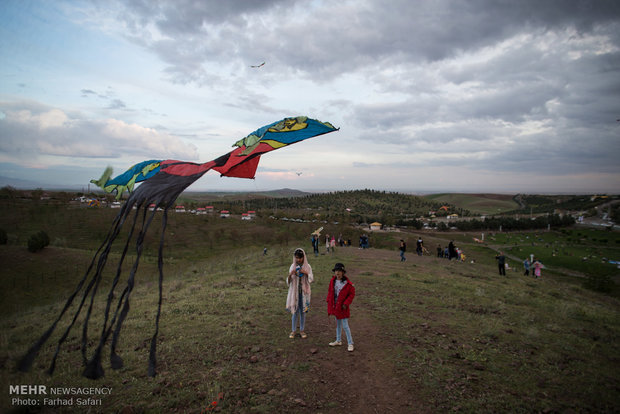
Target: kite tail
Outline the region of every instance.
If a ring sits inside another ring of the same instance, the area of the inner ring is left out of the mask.
[[[95,296],[108,255],[112,245],[134,204],[129,199],[123,206],[120,213],[121,219],[115,228],[113,235],[105,249],[102,253],[99,260],[96,272],[83,299],[79,309],[80,311],[91,287],[94,286],[90,303],[85,320],[83,324],[81,350],[84,365],[86,366],[83,375],[91,379],[97,379],[104,375],[104,372],[100,362],[101,358],[101,349],[96,349],[94,355],[89,361],[87,357],[88,329],[88,325],[93,306]]]
[[[83,376],[92,379],[98,379],[104,375],[104,371],[101,363],[102,347],[98,347],[90,360],[86,364],[86,366],[83,372]],[[145,231],[146,209],[144,210],[142,228],[140,234],[138,237],[137,243],[141,243]],[[82,340],[82,346],[84,355],[87,341],[86,331],[87,327],[87,320],[85,322]],[[138,265],[141,251],[141,247],[140,245],[139,253],[133,266],[130,278],[134,275]],[[128,200],[123,207],[128,207],[126,215],[131,209],[135,202]],[[137,213],[134,217],[134,222],[132,227],[134,226],[137,219]],[[139,204],[137,211],[141,209]]]
[[[19,371],[26,372],[30,370],[35,359],[41,348],[46,342],[54,331],[57,325],[72,304],[75,298],[84,285],[94,265],[96,258],[104,247],[110,240],[121,217],[120,211],[113,222],[113,227],[104,240],[93,257],[83,277],[78,283],[76,288],[69,297],[57,318],[48,329],[29,349],[26,353],[20,360],[17,367]],[[79,309],[74,318],[72,323],[67,330],[59,342],[57,349],[48,372],[50,374],[54,373],[55,361],[59,351],[59,347],[66,338],[71,327],[75,321],[87,294],[86,292]]]
[[[126,286],[121,296],[113,318],[110,324],[110,326],[106,334],[105,341],[106,341],[112,331],[112,329],[117,318],[123,300],[128,291]],[[121,357],[116,354],[115,348],[111,350],[110,358],[110,362],[111,368],[115,370],[119,369],[123,367],[123,361]]]
[[[126,219],[129,215],[134,204],[130,199],[123,206],[120,213],[121,219],[116,227],[115,226],[114,232],[108,244],[102,253],[99,260],[95,274],[91,282],[93,286],[90,302],[83,325],[81,350],[83,359],[85,365],[87,362],[87,358],[88,326],[94,303],[95,298],[101,279],[103,270],[106,264],[109,252],[110,252],[112,245],[119,233]],[[86,291],[85,298],[88,293]],[[123,259],[121,257],[121,264]]]
[[[120,278],[122,271],[122,267],[134,232],[137,219],[139,213],[139,209],[137,209],[123,250],[116,274],[110,289],[108,295],[102,330],[99,343],[95,351],[95,355],[101,355],[102,350],[111,330],[112,329],[108,329],[108,323],[111,307],[114,297],[114,291]],[[118,306],[115,313],[110,326],[113,325],[117,315],[119,307]],[[100,370],[95,367],[95,372],[97,372],[101,375],[103,375],[103,369]],[[129,214],[129,208],[123,218],[124,220]],[[112,368],[115,369],[115,365],[114,361],[111,361]],[[124,297],[126,291],[125,289],[121,297]]]
[[[130,307],[129,303],[130,295],[134,285],[135,277],[141,256],[143,247],[144,237],[156,213],[156,209],[146,221],[147,208],[144,207],[143,221],[141,229],[136,241],[137,257],[131,270],[129,278],[127,282],[127,286],[120,299],[119,304],[124,300],[123,307],[115,327],[111,347],[111,360],[114,369],[122,368],[123,364],[122,358],[116,354],[116,348],[122,325],[129,311]],[[104,375],[101,365],[101,349],[98,349],[88,363],[83,373],[87,378],[96,379]],[[138,209],[142,208],[143,203],[139,202]]]
[[[120,296],[115,312],[109,327],[105,335],[102,339],[101,344],[102,345],[106,342],[119,316],[119,311],[124,302],[123,310],[122,310],[119,321],[124,320],[128,313],[129,309],[128,296],[133,288],[133,277],[138,267],[141,254],[141,236],[144,237],[142,232],[146,232],[144,221],[146,217],[147,208],[148,204],[145,201],[140,203],[139,209],[143,204],[144,206],[143,225],[136,241],[136,245],[140,244],[135,262],[130,273],[130,278],[127,285]],[[116,352],[116,345],[120,331],[120,326],[118,323],[115,330],[111,347],[110,360],[111,369],[119,369],[123,367],[123,360]],[[155,209],[149,221],[149,225],[153,217],[157,209]],[[137,211],[134,220],[134,227],[138,216]],[[108,298],[110,304],[113,298],[112,296]]]
[[[160,317],[161,313],[163,282],[163,252],[165,232],[167,221],[168,207],[166,207],[163,214],[161,235],[158,256],[159,282],[159,291],[158,306],[156,318],[156,327],[155,332],[151,340],[149,359],[148,375],[152,377],[156,376],[156,348]]]

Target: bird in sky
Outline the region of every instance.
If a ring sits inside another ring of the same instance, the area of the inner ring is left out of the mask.
[[[265,65],[265,62],[260,63],[262,64],[256,65],[250,65],[251,68],[259,68]]]
[[[297,172],[295,173],[299,176],[302,175],[302,172]]]

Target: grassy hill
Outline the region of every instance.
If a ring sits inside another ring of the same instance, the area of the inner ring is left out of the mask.
[[[306,194],[302,196],[278,197],[241,197],[212,202],[219,208],[226,209],[239,213],[249,209],[261,212],[266,215],[278,215],[282,217],[292,217],[310,220],[315,219],[330,221],[368,223],[375,221],[393,225],[427,215],[429,211],[438,209],[442,204],[429,201],[419,196],[382,191],[368,190],[355,190],[324,193]],[[457,208],[451,204],[452,210]]]
[[[276,190],[252,192],[184,192],[179,199],[179,203],[183,203],[184,201],[193,202],[199,205],[206,203],[215,202],[244,201],[258,199],[263,199],[301,197],[311,194],[306,192],[287,188]]]
[[[512,195],[498,194],[476,194],[454,193],[432,194],[423,197],[430,201],[454,205],[461,209],[465,209],[470,211],[474,214],[485,215],[499,214],[519,208],[519,204],[515,202]]]
[[[67,319],[44,348],[30,373],[15,373],[15,361],[54,320],[105,234],[115,213],[109,209],[85,209],[4,201],[0,203],[0,227],[8,231],[9,244],[0,246],[1,318],[0,385],[41,384],[51,387],[111,387],[111,394],[97,398],[96,412],[201,412],[215,403],[224,412],[361,412],[613,412],[619,405],[620,304],[617,287],[605,295],[584,287],[589,267],[578,268],[569,260],[550,263],[552,258],[571,257],[572,249],[582,249],[592,262],[601,262],[601,248],[611,257],[619,252],[616,233],[595,230],[540,233],[488,234],[483,244],[473,241],[474,234],[447,232],[369,232],[372,249],[337,248],[335,253],[308,257],[314,271],[312,307],[307,320],[308,339],[289,339],[290,317],[284,310],[287,288],[284,280],[295,246],[311,248],[307,237],[314,228],[314,223],[294,223],[264,218],[253,222],[171,213],[166,238],[163,303],[158,350],[158,376],[147,378],[148,344],[154,328],[157,299],[156,234],[148,236],[129,313],[118,348],[127,365],[118,371],[110,370],[104,354],[105,378],[94,382],[81,377],[81,316],[62,349],[54,376],[44,374]],[[325,295],[334,262],[344,262],[357,291],[350,321],[356,352],[326,346],[334,338],[335,322],[326,318]],[[431,252],[451,239],[468,255],[465,263],[407,253],[408,261],[400,263],[396,243],[402,237],[412,246],[420,234]],[[115,266],[109,264],[95,301],[89,347],[90,356]],[[531,252],[549,257],[541,280],[522,276],[520,259]],[[40,253],[29,253],[24,245],[29,233],[45,229],[53,243]],[[367,229],[327,224],[324,231],[354,239]],[[495,261],[496,248],[508,251],[510,268],[506,277],[498,277]],[[6,391],[0,398],[0,411],[19,410]],[[73,407],[43,407],[42,412],[82,412],[75,399]],[[111,264],[118,258],[119,248],[113,250]],[[618,283],[618,271],[610,279]]]

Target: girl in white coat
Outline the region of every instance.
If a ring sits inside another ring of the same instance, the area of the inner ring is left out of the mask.
[[[290,311],[292,315],[291,322],[292,329],[289,338],[293,339],[296,335],[297,319],[299,319],[299,328],[301,338],[307,338],[305,331],[305,315],[309,310],[311,295],[311,290],[310,285],[313,281],[313,277],[312,268],[308,262],[304,249],[298,248],[294,253],[293,262],[289,269],[289,273],[286,280],[289,287],[286,303],[286,309]]]

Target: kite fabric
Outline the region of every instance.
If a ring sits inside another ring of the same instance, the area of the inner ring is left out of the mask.
[[[123,360],[116,352],[122,325],[129,312],[129,301],[134,285],[145,236],[156,213],[161,209],[163,213],[158,253],[159,294],[154,333],[150,345],[148,376],[156,376],[156,345],[161,313],[163,278],[163,250],[168,211],[181,192],[213,168],[223,176],[246,178],[254,178],[261,155],[306,139],[339,130],[330,124],[305,117],[294,117],[281,120],[260,128],[234,144],[236,148],[230,152],[211,161],[202,164],[171,160],[149,160],[136,164],[123,174],[111,179],[112,171],[109,167],[99,180],[90,180],[108,192],[116,192],[116,198],[120,199],[126,189],[130,195],[113,221],[110,231],[92,259],[83,277],[69,297],[60,313],[49,328],[31,347],[18,363],[18,369],[25,372],[30,369],[38,353],[82,290],[83,294],[73,317],[57,344],[55,352],[47,372],[52,375],[61,348],[82,311],[86,306],[86,313],[82,328],[81,355],[85,367],[83,375],[94,380],[104,375],[101,359],[105,343],[112,337],[110,348],[110,365],[114,370],[123,367]],[[87,350],[89,321],[94,305],[94,301],[111,248],[126,221],[130,221],[130,228],[108,296],[98,344],[92,356],[88,359]],[[137,229],[137,234],[135,238],[136,259],[131,268],[126,285],[119,296],[114,292],[120,280],[124,259]],[[114,298],[119,299],[112,312]]]

